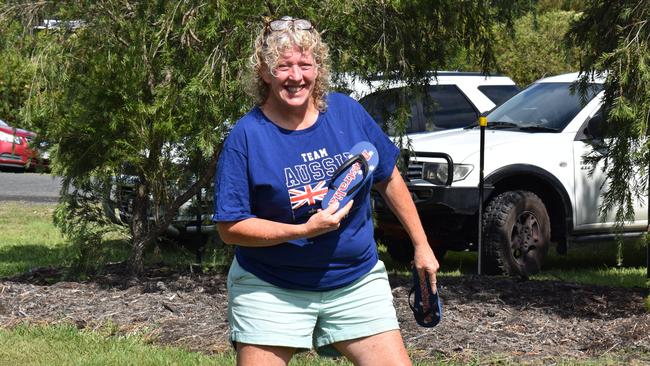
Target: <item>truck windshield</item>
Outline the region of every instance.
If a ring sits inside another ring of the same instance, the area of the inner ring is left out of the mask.
[[[532,85],[509,100],[491,112],[487,117],[488,125],[499,122],[520,128],[527,128],[533,126],[537,129],[544,129],[548,131],[562,131],[584,106],[588,102],[602,89],[602,85],[594,84],[587,89],[586,95],[581,96],[579,91],[573,91],[571,87],[572,83],[538,83]]]

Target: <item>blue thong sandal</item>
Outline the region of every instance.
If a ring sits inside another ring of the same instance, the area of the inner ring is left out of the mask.
[[[370,142],[364,141],[356,144],[349,151],[351,155],[333,174],[328,187],[328,191],[322,201],[322,208],[325,209],[335,202],[339,202],[339,208],[344,207],[367,183],[371,178],[374,171],[377,166],[379,158],[376,148]]]
[[[433,291],[429,280],[425,277],[423,281],[420,278],[417,270],[413,266],[413,286],[409,293],[409,296],[408,300],[416,321],[421,327],[434,327],[441,321],[442,315],[442,302],[439,296],[439,290]],[[426,292],[422,293],[424,288],[426,288]]]

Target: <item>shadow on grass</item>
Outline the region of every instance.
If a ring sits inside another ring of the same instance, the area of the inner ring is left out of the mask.
[[[20,244],[0,247],[0,278],[7,279],[33,278],[37,283],[39,279],[47,284],[65,280],[75,279],[76,273],[71,272],[71,268],[79,254],[78,249],[66,244],[49,247],[41,244]],[[97,255],[89,261],[94,264],[88,268],[99,268],[107,263],[124,260],[128,255],[128,243],[122,240],[107,240],[97,251]]]
[[[0,247],[0,278],[6,277],[38,267],[55,267],[67,265],[66,260],[66,248],[63,246],[49,247],[39,244],[25,244],[2,247]]]

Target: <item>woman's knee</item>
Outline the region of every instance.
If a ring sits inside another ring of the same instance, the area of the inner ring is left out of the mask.
[[[270,346],[241,343],[236,343],[237,359],[237,365],[240,366],[253,365],[286,366],[291,359],[296,349],[290,347]]]

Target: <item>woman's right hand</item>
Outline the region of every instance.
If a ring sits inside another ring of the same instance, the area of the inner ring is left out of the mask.
[[[217,226],[219,234],[224,243],[252,247],[266,247],[284,243],[288,241],[313,237],[338,229],[342,220],[349,212],[353,203],[351,200],[347,205],[338,211],[339,204],[335,203],[323,210],[322,209],[308,219],[310,220],[303,224],[291,224],[276,222],[255,217],[237,221],[227,222],[218,222]]]
[[[348,214],[353,204],[353,200],[351,200],[341,209],[337,211],[340,203],[336,202],[324,209],[317,210],[319,211],[311,216],[309,220],[304,224],[306,229],[307,234],[306,237],[309,238],[317,236],[337,229],[340,227],[340,223]]]

